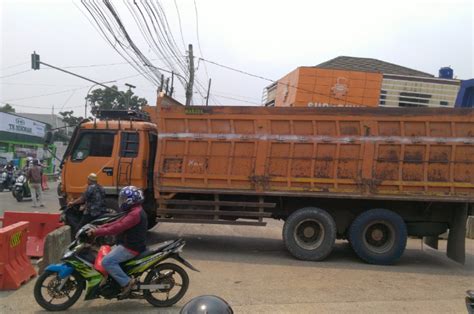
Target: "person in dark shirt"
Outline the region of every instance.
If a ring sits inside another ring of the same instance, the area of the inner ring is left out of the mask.
[[[121,298],[126,298],[136,283],[136,281],[128,276],[122,269],[119,264],[130,259],[146,250],[147,216],[142,207],[144,196],[141,190],[133,186],[128,186],[121,189],[119,196],[119,207],[121,211],[126,212],[126,215],[115,221],[101,226],[97,228],[92,228],[87,231],[89,236],[97,236],[118,235],[117,240],[117,244],[110,253],[104,257],[102,264],[105,269],[117,282],[122,288]]]
[[[106,194],[104,188],[98,184],[97,180],[97,176],[94,172],[88,175],[88,186],[85,192],[78,198],[68,203],[69,207],[76,205],[83,204],[80,208],[81,211],[83,211],[83,215],[78,227],[79,228],[97,218],[106,212],[105,200]]]

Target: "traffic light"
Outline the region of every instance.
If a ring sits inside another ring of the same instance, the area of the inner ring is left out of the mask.
[[[35,51],[32,55],[31,53],[31,65],[33,70],[39,70],[40,68],[40,57]]]

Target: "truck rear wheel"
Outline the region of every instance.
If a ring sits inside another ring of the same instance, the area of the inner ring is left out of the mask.
[[[406,225],[401,217],[394,212],[384,209],[373,209],[362,213],[353,221],[349,229],[349,237],[351,245],[356,254],[363,260],[372,264],[386,265],[393,264],[398,261],[405,249],[407,240],[407,230]]]
[[[295,257],[302,260],[306,260],[317,261],[322,260],[330,254],[334,245],[336,237],[336,224],[331,215],[324,210],[313,207],[306,207],[296,211],[287,218],[283,228],[283,237],[284,243],[289,252]]]

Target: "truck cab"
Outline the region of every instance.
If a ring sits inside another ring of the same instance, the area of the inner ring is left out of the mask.
[[[133,185],[142,189],[146,194],[153,193],[153,170],[157,141],[156,124],[150,123],[147,117],[134,112],[126,111],[99,111],[94,120],[84,120],[76,127],[62,161],[62,182],[60,190],[60,202],[63,206],[69,201],[81,195],[87,187],[87,175],[92,172],[98,175],[98,183],[104,187],[107,197],[106,202],[108,207],[117,209],[117,194],[123,186]],[[153,196],[146,199],[152,200]]]

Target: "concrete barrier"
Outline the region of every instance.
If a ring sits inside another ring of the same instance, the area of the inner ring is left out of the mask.
[[[45,238],[44,251],[43,257],[38,261],[38,272],[40,275],[49,264],[58,263],[63,255],[66,248],[71,242],[71,230],[70,226],[63,226],[49,233]]]
[[[474,216],[468,216],[466,227],[466,238],[473,239],[474,239]]]

